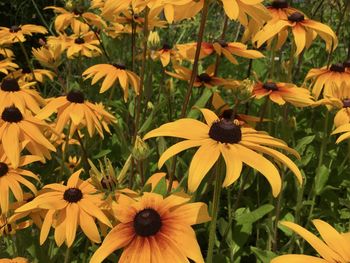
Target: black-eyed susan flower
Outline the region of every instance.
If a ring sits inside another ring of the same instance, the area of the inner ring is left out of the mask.
[[[308,73],[305,79],[307,81],[311,80],[313,82],[311,83],[312,93],[316,96],[314,97],[318,98],[323,90],[323,96],[332,96],[332,89],[336,88],[340,88],[343,83],[350,83],[350,71],[346,71],[343,63],[336,63],[338,64],[333,64],[328,68],[326,66],[319,69],[317,68],[311,69]]]
[[[54,6],[49,6],[44,9],[51,9],[58,14],[55,19],[54,25],[57,32],[62,32],[69,26],[71,26],[74,32],[88,31],[90,26],[95,26],[100,29],[106,26],[105,21],[98,15],[92,12],[86,11],[82,5],[77,5],[71,10],[67,10],[63,8]]]
[[[332,50],[330,49],[336,47],[338,42],[337,37],[331,28],[328,26],[319,22],[309,19],[301,12],[295,12],[290,14],[287,19],[273,20],[269,21],[255,36],[253,40],[255,42],[257,42],[257,47],[259,47],[264,43],[272,38],[281,32],[285,31],[286,29],[291,28],[294,37],[294,41],[296,46],[295,55],[298,56],[305,48],[309,48],[317,35],[318,35],[326,42],[326,46],[327,50]],[[284,36],[282,39],[285,41],[287,38]],[[281,47],[281,38],[279,44]]]
[[[7,58],[1,59],[0,57],[0,72],[4,73],[5,75],[9,74],[9,72],[15,71],[19,66],[15,63],[10,60],[12,59]],[[1,54],[0,56],[2,56]]]
[[[32,222],[29,220],[23,221],[18,223],[12,219],[11,219],[4,215],[0,215],[0,237],[17,234],[15,233],[19,230],[20,230],[24,229],[30,226],[31,226]]]
[[[44,69],[35,69],[31,70],[30,68],[22,68],[11,73],[11,77],[26,82],[36,81],[37,82],[43,83],[48,77],[52,82],[55,75],[52,71]]]
[[[32,53],[35,59],[44,67],[46,67],[52,69],[57,69],[62,62],[61,56],[62,52],[62,49],[60,45],[52,46],[46,45],[36,49],[32,47]]]
[[[19,42],[25,42],[26,40],[25,36],[27,35],[30,36],[35,33],[45,34],[48,32],[47,31],[44,27],[36,25],[31,24],[28,24],[24,25],[15,25],[8,28],[6,27],[0,27],[0,44],[9,44]]]
[[[174,23],[175,14],[175,10],[180,6],[187,6],[187,5],[192,3],[194,1],[190,0],[162,0],[160,1],[149,1],[148,5],[150,8],[150,15],[157,15],[163,11],[164,13],[165,18],[169,24]]]
[[[28,170],[23,169],[21,167],[40,160],[40,157],[31,155],[27,155],[21,156],[19,162],[18,167],[14,167],[9,160],[2,149],[0,149],[0,210],[2,214],[6,214],[9,210],[10,196],[11,192],[17,201],[23,201],[24,194],[21,185],[25,186],[36,195],[37,190],[33,183],[26,179],[31,178],[39,182],[38,176]]]
[[[318,219],[312,221],[319,233],[321,238],[318,237],[304,228],[294,223],[290,222],[281,222],[281,226],[282,225],[290,229],[295,232],[306,240],[316,251],[319,257],[310,256],[306,255],[290,254],[276,257],[270,263],[296,263],[294,262],[303,263],[345,263],[350,262],[350,237],[340,233],[337,230],[327,223]]]
[[[206,204],[198,202],[196,203],[188,203],[191,199],[177,195],[171,195],[165,198],[160,195],[153,193],[145,193],[138,202],[130,198],[122,198],[115,207],[115,214],[120,223],[115,226],[108,234],[101,245],[96,251],[91,259],[90,263],[100,263],[114,251],[118,249],[124,248],[123,252],[119,260],[121,262],[139,263],[172,262],[188,262],[188,258],[197,263],[202,263],[204,262],[192,225],[206,222],[210,220],[207,210]]]
[[[116,81],[119,80],[119,83],[124,93],[124,100],[126,101],[128,97],[129,92],[128,88],[129,84],[134,90],[137,96],[140,90],[140,78],[133,72],[126,69],[125,65],[119,64],[98,64],[89,68],[82,73],[85,79],[92,78],[91,84],[94,85],[98,81],[104,77],[100,91],[101,94],[111,88]]]
[[[172,46],[166,43],[164,43],[162,47],[159,49],[151,53],[153,61],[159,59],[161,62],[163,67],[166,67],[170,62],[172,57],[176,55],[176,51],[172,48]]]
[[[249,50],[245,44],[237,42],[226,42],[223,40],[217,40],[219,41],[213,43],[213,48],[217,54],[222,55],[224,55],[230,62],[234,64],[238,64],[238,62],[233,56],[233,55],[251,59],[263,58],[264,56],[262,53],[256,50]]]
[[[209,66],[206,70],[206,71],[197,75],[195,79],[194,86],[195,87],[204,87],[211,88],[215,86],[219,86],[234,87],[239,86],[239,81],[229,79],[225,79],[218,77],[214,76],[214,68],[213,66]],[[191,76],[193,71],[185,67],[178,65],[174,65],[173,68],[175,69],[175,73],[166,71],[167,74],[175,78],[186,81],[190,82]]]
[[[226,175],[223,185],[225,187],[230,185],[238,179],[241,173],[243,163],[257,170],[265,176],[271,185],[273,195],[277,196],[281,189],[281,179],[278,171],[274,164],[259,153],[267,154],[275,160],[284,164],[294,173],[300,184],[303,180],[300,172],[296,165],[285,155],[269,147],[282,149],[300,158],[297,152],[289,147],[281,140],[272,137],[263,132],[257,131],[251,128],[240,127],[237,122],[231,119],[232,116],[224,116],[220,119],[215,113],[207,109],[200,109],[206,121],[206,124],[197,120],[186,118],[165,124],[156,129],[151,131],[145,135],[144,139],[161,136],[170,136],[186,139],[172,146],[163,153],[159,159],[158,166],[160,167],[164,164],[166,160],[184,150],[194,147],[200,147],[193,157],[189,168],[188,187],[191,192],[195,191],[205,176],[217,161],[221,154],[226,162]]]
[[[21,257],[17,257],[12,259],[6,258],[0,259],[0,263],[28,263],[29,261],[28,259]]]
[[[69,156],[67,162],[65,162],[65,166],[69,169],[72,174],[77,168],[81,162],[81,157],[73,156]]]
[[[50,99],[48,104],[35,116],[40,119],[45,119],[51,116],[55,112],[57,112],[57,118],[55,128],[56,133],[61,134],[66,125],[70,123],[70,136],[72,136],[76,130],[86,127],[91,138],[94,134],[96,130],[101,137],[104,137],[103,130],[104,129],[108,132],[105,124],[109,124],[116,121],[115,117],[106,111],[101,105],[92,103],[85,99],[83,92],[76,90],[71,90],[66,96],[62,96]]]
[[[45,100],[41,96],[36,90],[32,88],[37,82],[26,82],[22,80],[18,80],[14,78],[4,78],[0,85],[0,113],[5,109],[3,108],[9,107],[13,105],[18,108],[22,113],[29,109],[32,113],[36,114],[45,103]]]
[[[264,83],[258,82],[254,87],[252,92],[255,98],[259,99],[268,96],[270,100],[280,105],[284,105],[286,102],[290,103],[295,106],[300,107],[304,107],[309,106],[314,103],[313,98],[311,95],[309,90],[304,88],[300,88],[295,85],[290,83],[274,82],[269,81]]]
[[[65,240],[68,247],[72,245],[75,239],[77,230],[79,225],[86,236],[92,241],[96,243],[100,243],[100,236],[95,221],[95,219],[110,227],[112,227],[108,219],[98,206],[103,202],[102,195],[95,193],[98,191],[87,181],[80,180],[79,176],[82,170],[79,170],[71,175],[66,185],[56,183],[45,185],[43,189],[47,190],[36,197],[30,202],[18,208],[15,212],[24,212],[39,208],[48,210],[43,222],[40,235],[40,244],[43,244],[47,238],[51,227],[55,227],[55,233],[54,235],[57,246],[61,246]]]
[[[0,139],[6,154],[13,167],[17,168],[20,163],[20,153],[22,150],[22,142],[27,150],[34,155],[42,157],[42,161],[50,158],[50,151],[56,151],[56,149],[43,134],[43,130],[51,128],[46,123],[33,116],[28,112],[22,112],[14,106],[4,108],[1,114],[0,125]]]
[[[344,124],[335,129],[332,133],[332,135],[337,134],[343,133],[338,137],[338,139],[336,141],[337,144],[341,142],[350,138],[350,123],[345,123],[347,124]]]
[[[96,38],[95,34],[91,31],[89,31],[89,32],[71,35],[66,38],[67,44],[66,42],[67,50],[67,58],[71,59],[79,55],[89,57],[99,56],[102,53],[99,47],[98,47],[100,43],[99,42]]]

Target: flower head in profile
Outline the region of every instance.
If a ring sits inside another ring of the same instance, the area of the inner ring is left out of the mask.
[[[300,184],[302,181],[302,177],[298,168],[288,157],[271,147],[282,149],[299,157],[298,153],[294,150],[288,147],[285,142],[274,138],[263,132],[259,132],[251,128],[240,127],[237,121],[233,121],[232,116],[224,116],[220,118],[213,112],[207,109],[200,109],[206,121],[206,124],[197,120],[186,118],[165,124],[156,129],[151,131],[145,135],[144,139],[161,136],[168,136],[186,139],[172,146],[163,153],[159,160],[158,165],[160,167],[164,164],[166,160],[184,150],[194,147],[200,147],[193,157],[189,168],[188,187],[191,192],[195,191],[205,176],[222,155],[226,164],[226,175],[223,185],[225,187],[230,185],[238,179],[241,173],[243,163],[257,170],[265,176],[269,182],[272,188],[273,195],[277,196],[281,189],[281,179],[278,171],[275,165],[269,160],[259,153],[265,154],[287,166],[295,174]]]
[[[55,75],[52,71],[44,69],[31,69],[27,67],[20,69],[13,72],[12,71],[11,77],[12,77],[25,82],[30,82],[34,81],[42,83],[47,79],[50,79],[52,82]]]
[[[27,220],[19,222],[16,222],[16,220],[9,218],[6,216],[2,214],[0,216],[0,237],[2,237],[10,235],[15,235],[18,230],[21,230],[26,228],[32,225],[32,224],[31,220]]]
[[[21,257],[17,257],[12,259],[6,258],[0,259],[0,263],[28,263],[29,261],[28,259]]]
[[[153,51],[151,55],[152,55],[152,59],[155,60],[159,59],[161,62],[163,67],[165,67],[170,63],[172,56],[173,58],[176,54],[176,50],[174,50],[172,46],[167,43],[164,43],[162,47],[157,50]]]
[[[95,221],[95,219],[110,227],[112,227],[108,219],[99,207],[103,202],[101,194],[96,194],[97,190],[88,181],[84,181],[79,178],[82,169],[71,175],[66,185],[56,183],[43,186],[44,191],[30,202],[18,208],[15,212],[24,212],[39,208],[48,210],[43,222],[40,235],[40,244],[43,244],[47,238],[51,227],[55,227],[55,233],[54,235],[57,246],[61,246],[65,240],[68,247],[72,245],[75,239],[77,230],[79,225],[86,236],[92,241],[98,243],[100,242],[100,236]]]
[[[84,79],[92,78],[91,84],[94,85],[98,81],[104,77],[100,91],[101,94],[109,89],[119,80],[120,87],[123,89],[124,95],[124,100],[126,101],[128,97],[129,91],[129,84],[133,89],[138,96],[140,89],[140,78],[134,72],[127,70],[126,66],[121,64],[98,64],[91,67],[84,71],[82,75],[86,78]]]
[[[13,195],[16,200],[21,202],[24,198],[24,194],[21,185],[31,190],[33,194],[36,194],[37,190],[35,186],[32,182],[28,180],[30,178],[39,181],[38,176],[28,170],[24,169],[21,167],[40,160],[40,157],[31,155],[25,155],[21,156],[19,162],[18,167],[13,167],[13,166],[5,154],[3,149],[0,148],[0,210],[2,214],[7,214],[8,210],[9,212],[10,196]]]
[[[35,25],[31,24],[27,24],[25,25],[14,25],[8,28],[6,27],[0,27],[0,44],[10,44],[18,42],[25,42],[26,40],[25,36],[31,36],[35,33],[46,34],[47,32],[46,28],[42,26]]]
[[[259,82],[254,86],[252,94],[258,99],[268,96],[270,100],[280,105],[284,105],[287,102],[297,107],[304,107],[312,105],[314,102],[309,90],[304,88],[300,88],[293,84],[287,83],[277,82],[273,82],[269,81],[264,83]]]
[[[218,77],[214,76],[214,69],[215,65],[213,65],[208,67],[205,71],[205,72],[198,74],[195,79],[194,86],[195,87],[204,87],[211,88],[215,86],[235,87],[239,86],[240,82],[235,80],[225,79]],[[173,68],[175,69],[175,73],[166,71],[167,74],[175,78],[186,81],[190,82],[191,76],[193,71],[185,67],[178,65],[174,65]]]
[[[350,83],[350,71],[346,71],[346,68],[343,63],[332,64],[329,68],[327,66],[320,68],[314,68],[309,71],[305,79],[307,81],[311,80],[312,93],[314,94],[317,99],[323,93],[323,97],[332,96],[333,92],[333,89],[342,87],[343,83]]]
[[[49,103],[35,116],[40,119],[45,119],[51,116],[55,112],[57,112],[57,118],[55,128],[56,133],[61,134],[63,130],[68,123],[71,123],[70,128],[70,135],[73,135],[76,130],[86,126],[91,138],[94,134],[96,130],[103,139],[103,130],[110,131],[105,127],[109,124],[116,121],[115,117],[106,111],[101,105],[92,103],[85,99],[84,92],[77,90],[71,90],[66,96],[62,96],[50,99]]]
[[[52,69],[57,69],[58,67],[62,62],[61,56],[62,54],[62,49],[60,45],[51,46],[47,45],[45,45],[41,47],[36,49],[32,47],[32,53],[35,59],[43,66]]]
[[[9,58],[4,57],[1,53],[0,56],[0,72],[5,74],[6,75],[10,74],[8,73],[14,71],[19,67],[16,63],[15,63]]]
[[[28,111],[22,112],[15,106],[5,107],[1,114],[0,125],[0,139],[5,153],[12,165],[16,168],[20,163],[20,153],[22,150],[22,144],[31,154],[42,157],[42,161],[50,158],[50,151],[56,151],[56,149],[43,134],[44,130],[51,128],[43,121],[31,115]]]
[[[290,222],[281,222],[280,224],[292,230],[306,240],[316,251],[319,257],[310,256],[306,255],[290,254],[276,257],[270,263],[292,263],[296,262],[301,263],[312,263],[310,262],[319,263],[345,263],[350,262],[350,249],[349,251],[350,243],[350,233],[344,234],[340,233],[329,224],[319,219],[316,219],[312,221],[319,233],[322,239],[318,237],[304,228],[294,223]]]
[[[191,198],[178,195],[171,195],[165,198],[160,195],[153,193],[145,193],[138,201],[125,197],[119,199],[118,203],[115,207],[115,214],[119,222],[108,234],[101,245],[96,251],[91,259],[90,263],[100,263],[117,249],[125,248],[119,260],[121,262],[139,263],[174,262],[188,262],[188,258],[197,263],[204,263],[199,246],[197,242],[195,233],[191,226],[197,224],[206,222],[210,220],[207,210],[207,204],[198,202],[194,203],[188,203]]]
[[[285,33],[286,29],[290,28],[294,37],[294,41],[296,46],[295,55],[298,56],[305,48],[308,49],[311,45],[317,35],[318,35],[326,42],[326,46],[327,50],[335,49],[338,43],[337,37],[331,28],[328,26],[319,22],[309,19],[301,12],[297,11],[289,15],[286,19],[282,19],[278,20],[274,19],[270,20],[255,36],[253,40],[255,42],[257,42],[257,47],[260,47],[262,44],[276,36],[278,34],[282,34],[279,40],[278,46],[282,46],[287,39],[287,37]]]

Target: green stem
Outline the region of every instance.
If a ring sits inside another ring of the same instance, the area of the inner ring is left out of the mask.
[[[40,18],[40,19],[45,26],[48,30],[50,33],[50,34],[54,36],[55,35],[54,33],[46,22],[46,21],[39,9],[35,1],[36,0],[31,0],[34,7]]]
[[[213,198],[212,205],[212,210],[211,215],[212,219],[209,230],[209,237],[208,252],[206,262],[208,263],[213,263],[214,248],[216,236],[216,229],[217,221],[219,210],[220,198],[222,187],[222,182],[223,178],[222,173],[222,163],[221,156],[216,165],[215,182]]]
[[[31,71],[33,78],[34,81],[37,81],[35,77],[34,70],[31,64],[28,54],[25,49],[24,44],[23,46],[22,40],[21,42],[18,38],[20,46],[23,53],[25,57],[26,62],[28,66]]]
[[[88,162],[87,152],[83,141],[77,130],[76,132],[77,138],[81,147],[83,163],[84,169],[86,173],[88,173],[90,168],[90,166]]]
[[[64,258],[64,263],[68,263],[71,262],[70,257],[71,259],[72,247],[67,247]]]
[[[60,182],[64,177],[64,170],[67,150],[69,145],[69,140],[70,132],[71,122],[69,122],[65,139],[64,146],[62,150],[62,154],[61,163],[59,179],[58,181]]]
[[[282,190],[278,197],[277,204],[276,203],[275,219],[274,232],[273,230],[274,235],[272,245],[273,243],[272,250],[274,252],[278,251],[277,250],[278,244],[278,224],[280,216],[282,202],[283,194],[283,189],[285,177],[285,174],[283,170],[282,172],[281,178],[282,184]]]

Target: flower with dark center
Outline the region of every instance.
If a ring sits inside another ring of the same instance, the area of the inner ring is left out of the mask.
[[[344,67],[349,68],[350,68],[350,59],[346,61],[343,63],[343,65]]]
[[[234,120],[235,118],[233,109],[227,109],[229,110],[224,110],[220,116],[218,117],[228,120]]]
[[[292,22],[300,22],[304,21],[305,17],[302,13],[296,12],[294,12],[294,13],[289,16],[288,15],[288,20]]]
[[[265,82],[267,83],[263,84],[263,88],[270,91],[277,91],[278,89],[278,87],[276,83],[272,82]]]
[[[19,109],[16,107],[13,106],[5,108],[1,116],[2,120],[6,121],[11,123],[16,122],[16,123],[21,121],[23,120],[23,116]]]
[[[120,63],[113,63],[112,65],[116,68],[121,70],[125,70],[126,68],[126,66],[124,64]]]
[[[77,90],[73,90],[69,92],[66,97],[68,101],[75,103],[80,103],[80,104],[84,103],[85,100],[84,95],[81,91]]]
[[[228,143],[233,144],[237,143],[241,141],[242,135],[241,129],[238,125],[234,124],[232,120],[223,118],[221,120],[214,122],[210,128],[209,133],[209,137],[213,139],[222,143]]]
[[[288,2],[285,0],[276,0],[272,2],[271,6],[276,9],[288,8]]]
[[[66,201],[71,203],[75,203],[79,201],[83,198],[83,195],[80,189],[78,188],[70,188],[66,190],[65,191],[63,197]]]
[[[166,43],[164,43],[161,49],[164,50],[171,50],[172,48],[172,46],[170,44]]]
[[[75,39],[74,43],[77,44],[84,44],[85,42],[85,40],[84,39],[79,37],[80,38]]]
[[[350,98],[346,98],[348,99],[344,99],[343,102],[343,108],[350,108]]]
[[[9,170],[8,165],[6,163],[0,162],[0,177],[1,177],[7,174]]]
[[[218,39],[216,42],[220,44],[221,48],[222,46],[223,48],[228,46],[227,42],[226,41],[222,39]]]
[[[113,188],[115,185],[116,187],[116,184],[114,180],[109,176],[105,176],[107,177],[103,177],[100,182],[103,189],[107,190]]]
[[[340,63],[335,63],[337,64],[332,64],[330,68],[331,71],[336,72],[342,73],[345,72],[345,68],[344,64]]]
[[[294,13],[289,16],[288,15],[288,20],[292,22],[300,22],[304,21],[305,17],[302,13],[298,12],[294,12]]]
[[[11,33],[15,33],[21,30],[21,27],[15,25],[10,27],[10,31]]]
[[[22,69],[22,73],[24,74],[28,74],[32,72],[30,68],[29,67],[25,67]]]
[[[203,73],[199,75],[198,78],[200,81],[201,82],[207,83],[211,81],[212,78],[206,73]]]
[[[161,218],[157,211],[156,211],[152,209],[145,209],[137,213],[134,219],[134,228],[137,235],[144,237],[152,236],[156,234],[160,230],[162,225]]]
[[[4,79],[1,84],[1,90],[11,92],[15,92],[20,90],[20,87],[17,80],[13,78],[7,78],[9,79]]]

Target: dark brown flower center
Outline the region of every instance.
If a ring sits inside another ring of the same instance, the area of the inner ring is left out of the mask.
[[[4,79],[1,84],[1,90],[5,91],[14,92],[21,90],[17,80],[12,78],[7,78],[9,79]]]
[[[234,112],[233,109],[227,109],[229,110],[224,110],[220,116],[220,119],[223,119],[221,118],[228,120],[234,120],[236,116],[234,116]]]
[[[125,70],[126,68],[127,67],[123,64],[119,63],[115,63],[112,65],[118,69]]]
[[[231,119],[226,119],[224,118],[220,120],[213,123],[210,128],[209,133],[209,137],[219,142],[224,143],[228,143],[233,144],[237,143],[241,141],[242,135],[241,128],[237,125],[235,125]]]
[[[172,49],[172,46],[170,44],[166,43],[164,43],[162,47],[162,50],[166,50],[167,51]]]
[[[66,97],[68,101],[75,103],[80,103],[80,104],[84,103],[85,97],[84,99],[84,95],[81,91],[75,90],[71,90],[73,91],[70,91]]]
[[[221,47],[227,47],[228,45],[226,41],[222,39],[218,39],[216,42],[220,44]]]
[[[148,208],[141,211],[137,213],[134,219],[134,228],[137,235],[144,237],[152,236],[156,234],[160,230],[162,225],[161,218],[157,211],[153,209]]]
[[[22,69],[22,73],[24,74],[28,74],[32,72],[30,68],[29,67],[25,67]]]
[[[350,99],[348,98],[346,99],[344,99],[343,102],[343,107],[346,108],[350,108]]]
[[[74,43],[75,41],[75,44],[84,44],[85,42],[85,40],[84,39],[79,37],[80,38],[75,39]]]
[[[15,33],[21,30],[21,27],[14,25],[15,26],[11,26],[9,31],[12,33]]]
[[[1,177],[7,174],[9,170],[8,165],[6,163],[0,162],[0,177]]]
[[[19,109],[17,107],[13,106],[5,108],[3,112],[1,117],[4,121],[13,123],[14,122],[19,122],[23,120],[23,116]]]
[[[337,64],[332,64],[330,68],[331,71],[336,72],[341,72],[339,73],[345,72],[345,66],[341,63],[335,63]]]
[[[288,15],[288,20],[292,22],[300,22],[304,21],[305,18],[303,14],[299,12],[296,12],[292,13],[289,17]]]
[[[271,6],[276,9],[288,8],[288,2],[285,0],[276,0],[272,2]]]
[[[114,180],[109,176],[105,176],[107,177],[103,177],[101,180],[101,185],[103,189],[107,190],[113,188],[115,185],[116,187],[116,184]]]
[[[84,12],[83,8],[75,7],[77,8],[74,8],[72,12],[75,13],[73,14],[79,16],[83,14]]]
[[[343,63],[343,65],[344,67],[349,68],[350,68],[350,59],[346,61]]]
[[[75,203],[81,200],[83,196],[83,194],[80,189],[76,188],[69,188],[64,192],[64,196],[63,196],[66,201],[71,203]]]
[[[265,82],[267,83],[263,84],[263,88],[270,91],[277,91],[278,89],[278,87],[276,83],[272,82]]]
[[[199,75],[198,78],[201,82],[207,83],[211,81],[212,78],[206,73],[203,73]]]

